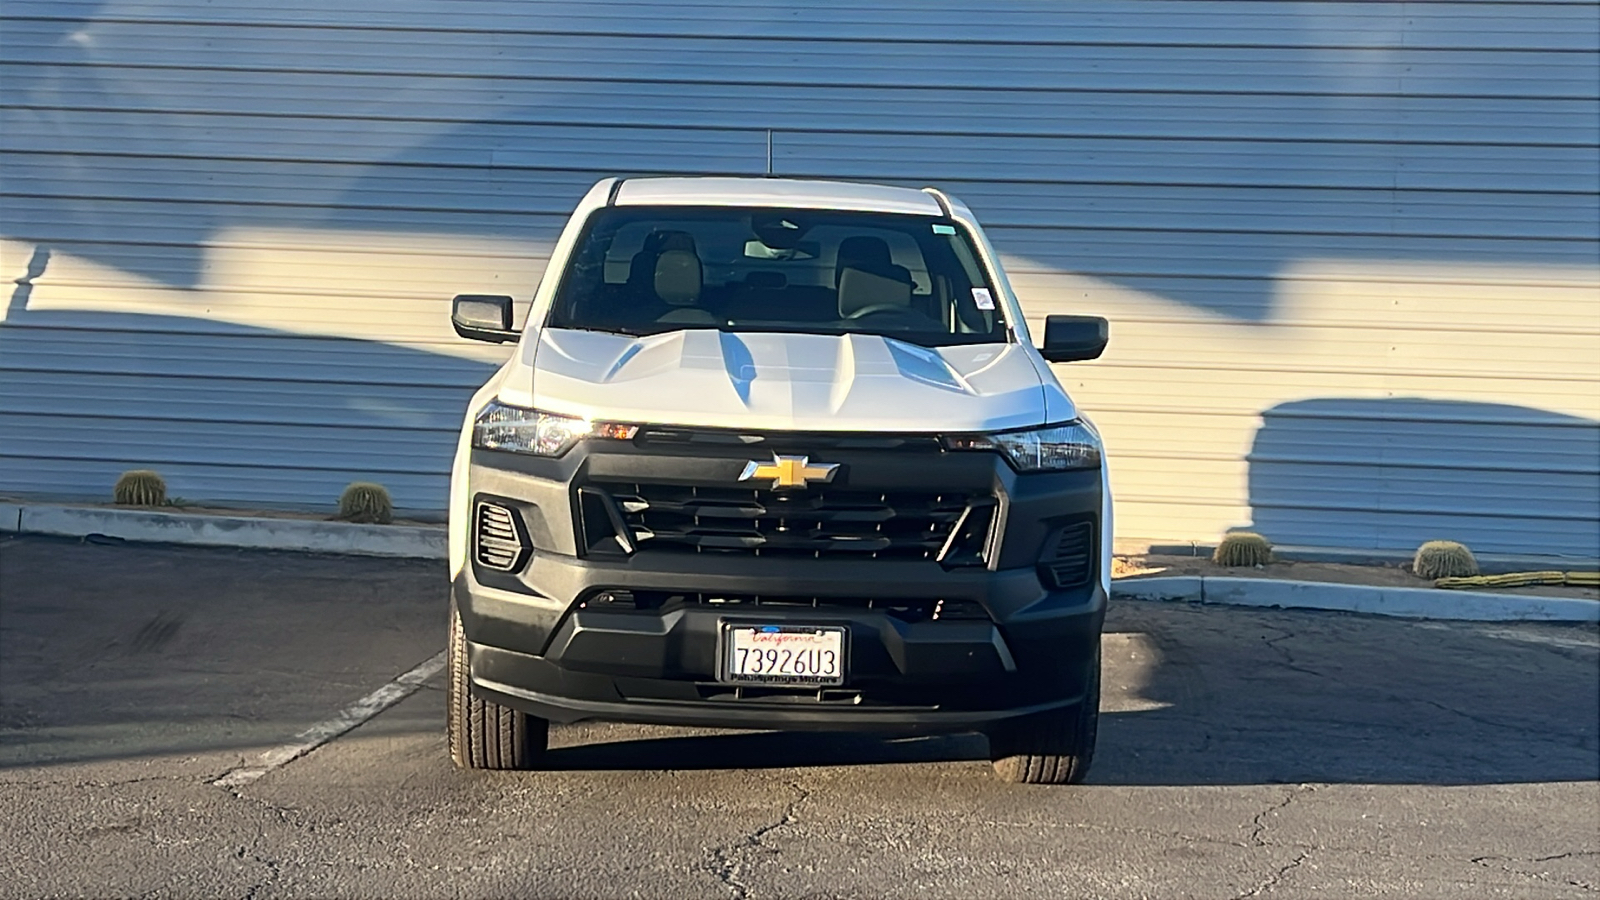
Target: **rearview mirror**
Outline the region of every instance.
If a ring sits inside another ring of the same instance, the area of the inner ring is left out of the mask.
[[[1109,333],[1109,324],[1106,318],[1095,316],[1061,315],[1051,315],[1046,318],[1044,343],[1040,350],[1042,356],[1049,362],[1065,362],[1091,360],[1099,357],[1107,346]]]
[[[797,260],[814,260],[820,255],[820,243],[815,241],[801,241],[790,247],[771,247],[758,240],[748,240],[744,245],[744,257],[755,259],[784,261]]]
[[[513,329],[513,300],[510,296],[465,294],[454,297],[452,303],[452,324],[457,334],[466,339],[498,343],[517,341],[521,335]]]

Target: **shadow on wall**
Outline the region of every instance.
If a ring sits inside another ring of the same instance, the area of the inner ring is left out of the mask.
[[[447,506],[449,467],[461,420],[472,393],[494,369],[488,364],[369,341],[296,335],[187,317],[63,311],[27,311],[25,297],[12,303],[0,331],[0,485],[28,485],[29,494],[107,500],[117,475],[130,468],[155,467],[165,476],[171,494],[194,502],[290,508],[331,508],[350,480],[383,482],[403,512],[436,515]]]
[[[1255,521],[1251,527],[1277,544],[1410,550],[1428,539],[1458,540],[1481,552],[1600,556],[1600,422],[1519,406],[1410,398],[1382,399],[1321,398],[1279,405],[1265,412],[1249,456],[1249,498]]]
[[[385,54],[381,47],[421,46],[361,13],[321,10],[306,14],[329,27],[276,28],[242,22],[293,16],[119,0],[102,4],[63,4],[63,16],[30,19],[3,44],[12,104],[0,112],[12,185],[25,185],[0,214],[0,234],[49,245],[178,289],[203,283],[206,243],[230,228],[320,227],[549,239],[581,190],[602,174],[765,172],[770,127],[773,164],[780,175],[943,184],[974,206],[1004,250],[1068,273],[1092,264],[1102,278],[1248,322],[1272,317],[1274,274],[1304,258],[1414,258],[1592,266],[1594,210],[1570,199],[1592,189],[1592,108],[1581,93],[1478,122],[1483,135],[1520,146],[1484,193],[1480,161],[1442,157],[1436,148],[1476,138],[1461,126],[1507,87],[1491,75],[1493,56],[1402,50],[1400,40],[1451,42],[1456,24],[1391,14],[1366,26],[1370,36],[1393,28],[1393,50],[1329,54],[1344,28],[1316,12],[1291,10],[1262,24],[1284,31],[1286,46],[1233,50],[1237,57],[1212,63],[1174,58],[1162,30],[1127,44],[1140,27],[1066,9],[1039,15],[1051,29],[1128,29],[1121,40],[1094,40],[1038,69],[1030,54],[952,73],[947,61],[970,49],[974,26],[937,9],[895,53],[895,66],[857,66],[866,43],[817,41],[810,25],[782,8],[741,8],[737,17],[685,12],[695,28],[729,42],[713,54],[700,39],[635,21],[624,35],[549,33],[538,22],[603,20],[588,4],[549,3],[494,19],[435,0],[388,4],[380,21],[439,22],[475,15],[478,26],[452,30],[432,52]],[[1575,54],[1548,54],[1553,87],[1568,91],[1592,70]],[[1284,73],[1293,103],[1242,100],[1271,72]],[[1426,64],[1424,97],[1366,88],[1408,77],[1411,63]],[[219,80],[204,92],[167,70],[174,58]],[[1001,41],[1035,38],[1002,19],[975,27]],[[142,17],[196,18],[207,26],[176,31]],[[862,22],[894,11],[865,4]],[[1537,212],[1507,218],[1511,202]]]

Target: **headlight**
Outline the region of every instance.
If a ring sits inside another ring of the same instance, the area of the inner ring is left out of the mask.
[[[1087,422],[1073,421],[1068,423],[1021,430],[986,434],[945,436],[945,446],[952,450],[978,450],[1000,452],[1017,471],[1026,472],[1097,468],[1101,465],[1102,445],[1099,436]]]
[[[491,401],[475,416],[472,443],[475,448],[521,453],[547,457],[559,457],[580,440],[589,437],[599,437],[627,440],[632,439],[637,432],[637,426],[612,423],[593,423],[588,420],[503,404],[498,401]]]

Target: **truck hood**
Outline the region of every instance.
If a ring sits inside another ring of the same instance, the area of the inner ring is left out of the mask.
[[[696,329],[639,337],[587,331],[544,329],[533,349],[532,404],[545,410],[599,420],[770,430],[943,432],[999,430],[1044,423],[1047,393],[1055,396],[1049,412],[1057,414],[1065,397],[1051,379],[1050,392],[1025,347],[1001,343],[929,348],[881,336],[724,332]]]

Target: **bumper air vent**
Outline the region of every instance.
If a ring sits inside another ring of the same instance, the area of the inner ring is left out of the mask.
[[[531,554],[531,547],[524,528],[517,513],[509,507],[486,501],[479,501],[476,508],[474,533],[475,561],[485,568],[510,572],[520,569]]]
[[[684,608],[709,608],[734,613],[759,614],[763,611],[806,609],[825,611],[875,611],[906,622],[937,621],[992,621],[986,609],[978,602],[969,600],[848,597],[819,597],[707,593],[618,589],[593,590],[579,600],[579,608],[613,612],[636,612],[660,615]]]
[[[1046,586],[1058,590],[1078,587],[1089,582],[1095,572],[1098,560],[1095,550],[1095,522],[1083,521],[1070,524],[1061,529],[1047,546],[1039,565],[1040,577]]]

